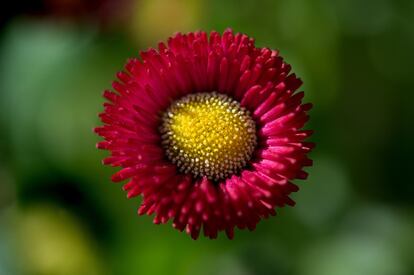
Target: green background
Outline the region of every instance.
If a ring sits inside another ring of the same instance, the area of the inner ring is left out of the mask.
[[[227,0],[93,0],[18,1],[1,16],[0,35],[0,274],[70,275],[75,274],[262,274],[285,275],[414,275],[414,144],[414,1],[408,0],[277,0],[249,1]],[[305,100],[314,104],[308,128],[316,130],[311,140],[318,145],[311,155],[314,163],[308,180],[296,182],[302,190],[292,196],[298,205],[278,210],[277,217],[262,221],[254,232],[236,230],[235,239],[231,241],[221,234],[216,241],[201,237],[196,241],[166,225],[153,225],[151,217],[135,215],[140,199],[127,200],[120,184],[110,183],[110,176],[116,169],[101,166],[100,160],[108,153],[94,149],[98,138],[91,129],[100,123],[96,114],[102,111],[102,91],[108,87],[127,59],[177,31],[212,30],[223,31],[227,26],[254,37],[258,46],[276,48],[304,82]]]

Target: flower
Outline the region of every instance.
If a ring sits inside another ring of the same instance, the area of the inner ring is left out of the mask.
[[[174,228],[186,232],[196,239],[202,229],[206,237],[216,238],[219,231],[225,231],[229,238],[233,238],[235,227],[253,229],[261,219],[276,214],[275,208],[295,204],[288,194],[299,189],[291,180],[307,178],[303,167],[313,165],[307,154],[314,145],[304,141],[313,132],[302,129],[309,117],[307,113],[311,108],[311,104],[302,104],[303,92],[295,92],[302,83],[294,74],[290,73],[291,67],[272,49],[255,47],[254,40],[246,35],[227,30],[221,35],[214,31],[209,35],[205,32],[178,34],[168,40],[167,44],[159,43],[158,50],[150,49],[141,53],[141,60],[134,58],[128,61],[124,71],[117,73],[118,81],[113,82],[113,91],[106,90],[103,95],[108,101],[99,117],[105,125],[94,130],[106,140],[97,143],[97,147],[111,151],[111,156],[103,160],[104,164],[123,168],[111,177],[114,182],[130,179],[123,187],[129,199],[141,194],[143,198],[138,214],[155,214],[154,223],[165,223],[172,219]]]

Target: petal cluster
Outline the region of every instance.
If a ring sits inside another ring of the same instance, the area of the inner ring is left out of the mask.
[[[129,180],[123,187],[129,199],[142,194],[143,199],[138,214],[155,214],[154,223],[165,223],[172,219],[173,227],[181,231],[185,230],[195,240],[202,231],[206,237],[216,238],[219,231],[225,231],[229,238],[233,238],[234,227],[253,229],[261,219],[276,214],[275,208],[295,204],[288,196],[299,189],[291,180],[307,178],[307,174],[302,168],[313,164],[307,156],[314,144],[304,141],[313,133],[303,128],[309,117],[307,113],[311,108],[311,104],[302,104],[304,92],[295,92],[303,83],[291,72],[291,67],[272,49],[255,47],[254,40],[246,35],[227,30],[221,35],[216,32],[199,32],[184,34],[177,34],[165,43],[159,43],[158,48],[140,52],[141,59],[135,58],[128,60],[124,71],[119,72],[113,86],[114,91],[106,90],[103,96],[108,100],[104,105],[104,112],[99,115],[104,125],[94,131],[105,139],[96,146],[111,152],[110,156],[103,160],[104,164],[122,167],[120,171],[113,175],[112,180],[116,182]],[[168,109],[172,102],[192,93],[205,93],[214,91],[225,94],[234,99],[250,112],[256,124],[257,145],[252,158],[242,171],[218,182],[181,173],[166,157],[162,146],[159,130],[162,112]]]

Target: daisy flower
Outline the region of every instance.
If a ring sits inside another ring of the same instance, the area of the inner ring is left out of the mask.
[[[158,43],[158,49],[151,49],[140,53],[140,59],[134,57],[128,61],[124,70],[117,74],[118,81],[113,82],[113,91],[107,90],[103,96],[109,101],[104,104],[104,112],[99,115],[104,125],[96,128],[95,132],[104,138],[96,147],[110,151],[111,155],[103,160],[103,164],[122,167],[111,179],[115,182],[129,180],[123,187],[129,198],[142,195],[142,203],[138,211],[139,215],[154,215],[154,224],[167,223],[170,219],[174,228],[186,232],[196,239],[202,231],[208,238],[216,238],[219,231],[225,231],[229,238],[233,238],[235,227],[253,230],[260,220],[276,214],[275,208],[295,204],[289,196],[299,188],[290,181],[294,179],[305,179],[307,175],[302,168],[313,164],[307,156],[314,144],[304,141],[313,133],[303,128],[309,117],[307,113],[312,105],[302,103],[304,92],[295,92],[303,83],[291,72],[291,66],[284,62],[275,50],[256,47],[253,39],[244,34],[227,30],[221,35],[214,31],[209,34],[202,32],[178,34],[168,39],[167,43]]]

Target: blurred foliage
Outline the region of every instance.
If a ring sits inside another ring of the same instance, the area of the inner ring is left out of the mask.
[[[133,1],[97,0],[90,2],[71,0],[36,0],[15,4],[1,17],[0,42],[0,274],[213,274],[392,275],[414,275],[414,187],[411,172],[413,166],[414,102],[413,84],[414,50],[414,0],[335,0],[263,0],[259,1],[221,0],[137,0]],[[280,209],[278,217],[261,222],[254,233],[237,230],[235,240],[230,241],[221,235],[217,241],[202,239],[195,241],[167,226],[154,226],[150,217],[135,217],[139,199],[127,200],[119,185],[110,183],[109,176],[115,170],[101,167],[100,161],[105,154],[95,149],[97,138],[90,129],[99,124],[97,115],[102,109],[102,90],[109,88],[116,71],[120,70],[127,59],[176,31],[207,30],[223,31],[227,26],[256,37],[257,45],[277,48],[303,80],[306,99],[314,104],[309,127],[317,131],[311,139],[317,143],[309,180],[298,183],[302,190],[293,196],[297,203],[294,208]]]

